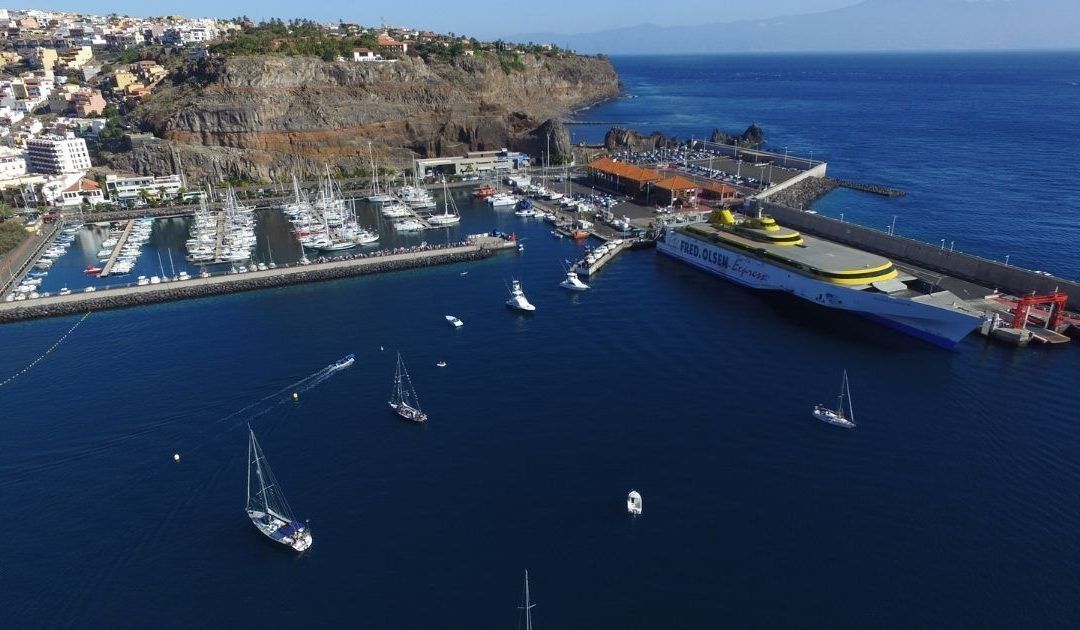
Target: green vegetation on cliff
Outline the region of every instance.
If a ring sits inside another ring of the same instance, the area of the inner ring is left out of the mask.
[[[210,47],[211,52],[227,56],[241,56],[271,54],[318,57],[330,62],[339,57],[351,58],[354,47],[378,48],[376,35],[367,33],[354,37],[339,37],[328,34],[321,25],[309,20],[297,19],[286,23],[278,18],[255,25],[245,25],[241,30],[231,33],[225,40]]]
[[[0,205],[0,257],[17,246],[27,236],[27,232],[23,227],[21,221],[14,217],[14,213],[10,208]]]

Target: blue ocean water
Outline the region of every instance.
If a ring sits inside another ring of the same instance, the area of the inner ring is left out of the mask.
[[[1075,245],[1080,237],[1080,182],[1076,177],[1076,149],[1080,142],[1080,52],[1050,53],[1008,53],[829,55],[760,55],[620,57],[613,59],[629,96],[584,111],[580,118],[606,124],[573,127],[574,140],[598,141],[614,121],[645,132],[656,130],[684,139],[707,138],[713,127],[738,133],[753,121],[764,127],[769,149],[828,161],[830,175],[905,189],[907,197],[890,199],[844,190],[836,191],[815,205],[819,212],[884,230],[896,219],[896,233],[934,243],[945,238],[946,246],[1000,261],[1009,254],[1011,263],[1072,279],[1080,278]]]
[[[545,225],[460,198],[463,225],[430,241],[497,228],[522,234],[526,250],[471,264],[93,314],[54,352],[0,391],[0,492],[10,539],[0,554],[3,626],[208,626],[513,627],[518,621],[523,571],[529,570],[536,626],[558,628],[765,626],[1068,626],[1078,617],[1080,438],[1074,422],[1080,373],[1075,348],[1015,350],[971,338],[949,353],[858,319],[726,284],[648,251],[625,252],[578,295],[560,289],[561,261],[581,256],[583,246],[551,238]],[[273,548],[244,515],[246,442],[242,422],[227,415],[314,372],[349,351],[358,354],[355,365],[252,422],[267,456],[299,516],[310,519],[315,546],[301,556]],[[0,380],[31,362],[74,324],[75,317],[0,326]],[[396,350],[402,351],[430,420],[424,427],[401,422],[387,408]],[[851,376],[858,429],[839,432],[809,418],[811,405],[832,400],[845,367]],[[637,61],[616,60],[634,98],[602,107],[650,107]],[[502,306],[510,278],[519,278],[538,312],[520,317]],[[882,170],[852,174],[896,184],[890,164],[905,158],[874,145]],[[843,63],[886,64],[859,93],[874,98],[893,57],[856,57]],[[632,487],[644,495],[643,517],[628,518],[623,501]],[[776,110],[801,94],[791,88],[761,101]],[[963,142],[984,148],[995,133],[970,132]],[[1030,233],[1021,220],[1006,242],[1019,246]],[[1031,150],[1068,152],[1047,136]],[[716,84],[713,110],[722,111],[730,95]],[[1045,246],[1064,265],[1076,251]],[[164,225],[151,244],[178,239]],[[442,317],[455,313],[466,325],[455,331]],[[1068,199],[1057,182],[1039,193]],[[980,183],[982,194],[999,194],[993,180]],[[807,128],[825,125],[809,110]],[[925,191],[908,186],[910,204]],[[851,206],[878,202],[860,195]],[[896,121],[903,111],[875,114]],[[914,83],[911,69],[896,82]]]

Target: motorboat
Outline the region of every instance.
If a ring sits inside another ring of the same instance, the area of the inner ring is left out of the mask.
[[[445,318],[448,322],[452,324],[455,328],[459,328],[463,326],[463,322],[454,315],[446,315]]]
[[[560,283],[560,286],[571,291],[585,291],[591,288],[580,279],[576,271],[571,269],[567,273],[566,279]]]
[[[628,513],[635,516],[642,514],[643,505],[641,494],[635,490],[631,490],[627,497],[627,509]]]
[[[510,298],[506,301],[506,305],[512,309],[525,312],[534,312],[537,308],[529,302],[523,292],[520,281],[513,279],[510,291]]]

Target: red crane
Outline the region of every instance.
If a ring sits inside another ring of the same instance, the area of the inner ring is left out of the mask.
[[[1020,297],[1013,312],[1012,328],[1025,328],[1032,308],[1038,305],[1051,304],[1047,324],[1047,328],[1056,332],[1068,301],[1068,296],[1060,291],[1042,295],[1031,295]]]

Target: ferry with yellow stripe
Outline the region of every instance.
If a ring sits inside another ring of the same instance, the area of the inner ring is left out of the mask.
[[[982,323],[982,313],[969,307],[957,296],[947,291],[920,292],[920,280],[901,271],[889,260],[880,256],[807,235],[780,225],[770,216],[742,216],[725,209],[714,213],[709,221],[681,227],[666,227],[657,244],[658,251],[700,269],[750,288],[783,291],[825,307],[847,310],[944,347],[952,347]]]

